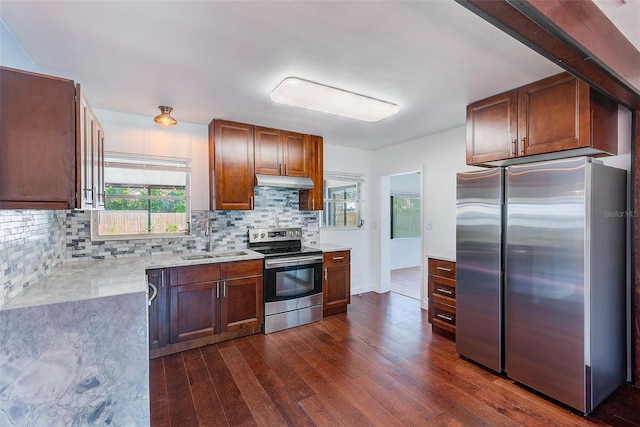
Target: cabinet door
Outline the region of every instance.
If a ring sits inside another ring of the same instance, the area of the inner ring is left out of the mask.
[[[152,350],[164,347],[168,344],[169,329],[168,318],[168,291],[169,287],[168,283],[167,270],[163,269],[156,269],[147,271],[148,281],[156,287],[157,293],[149,307],[149,349]]]
[[[96,120],[97,127],[96,138],[96,163],[95,167],[96,171],[95,175],[96,177],[95,183],[96,191],[95,208],[104,208],[106,201],[104,170],[104,131],[100,123]]]
[[[269,175],[279,175],[284,174],[284,168],[281,144],[281,132],[278,130],[260,127],[256,127],[254,135],[255,151],[255,173]]]
[[[293,132],[283,131],[282,134],[283,158],[284,168],[283,174],[288,176],[301,177],[309,177],[309,142],[308,135]]]
[[[467,145],[466,150],[467,164],[479,164],[485,162],[507,159],[518,155],[517,148],[518,129],[517,108],[517,90],[512,90],[477,102],[467,106]]]
[[[215,120],[209,124],[210,202],[211,209],[222,210],[253,210],[254,184],[254,159],[253,126],[245,124]]]
[[[350,303],[350,294],[349,290],[350,274],[350,265],[339,265],[335,266],[325,267],[325,287],[323,288],[324,310],[329,311],[338,307],[346,309],[346,305]]]
[[[93,150],[92,143],[92,126],[93,114],[90,110],[89,105],[85,98],[81,96],[80,101],[79,121],[80,127],[80,185],[79,191],[80,201],[79,205],[84,209],[92,207],[93,201],[93,186],[92,165],[91,158]],[[77,85],[77,92],[80,88],[80,85]]]
[[[76,207],[76,111],[75,86],[74,81],[0,67],[0,209],[68,209]]]
[[[77,205],[83,209],[104,208],[104,131],[92,108],[82,93],[80,84],[76,84],[76,89],[79,99],[78,123],[79,141],[79,151],[77,156],[79,167],[77,171],[78,186],[77,191]]]
[[[304,211],[323,210],[323,138],[320,136],[309,136],[310,158],[309,175],[314,184],[314,188],[309,190],[299,190],[299,209]]]
[[[262,324],[263,302],[263,280],[262,276],[249,277],[223,280],[221,284],[221,331],[231,331],[237,329],[249,327],[258,327]]]
[[[171,286],[171,303],[170,316],[171,333],[170,340],[172,344],[213,335],[220,332],[218,295],[220,290],[217,282],[212,281],[193,284]]]
[[[349,251],[335,252],[325,253],[323,262],[324,266],[323,279],[323,313],[325,316],[347,311],[347,306],[350,302],[350,274]]]
[[[567,73],[563,73],[523,87],[519,89],[518,98],[519,132],[522,155],[529,155],[553,152],[589,146],[591,142],[590,131],[591,122],[590,111],[589,86]]]

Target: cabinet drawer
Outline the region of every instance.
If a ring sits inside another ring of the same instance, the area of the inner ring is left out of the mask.
[[[171,281],[171,285],[179,285],[195,283],[206,282],[220,279],[219,269],[216,264],[201,264],[203,265],[198,265],[179,267],[175,268],[175,278]]]
[[[455,309],[446,305],[434,301],[432,305],[433,313],[432,318],[434,321],[438,321],[443,322],[450,325],[455,326],[456,320]]]
[[[334,252],[330,252],[324,253],[323,258],[323,264],[325,267],[333,265],[346,264],[350,264],[350,251],[338,251]]]
[[[456,303],[455,299],[456,297],[456,293],[455,280],[431,275],[429,277],[429,288],[431,293],[430,297],[435,301],[455,307]]]
[[[433,258],[428,258],[428,270],[429,274],[446,278],[455,279],[456,275],[456,271],[455,262],[449,261]]]
[[[223,270],[222,274],[226,279],[235,278],[257,276],[261,276],[263,272],[263,259],[255,259],[257,260],[227,262],[223,266],[224,272]]]

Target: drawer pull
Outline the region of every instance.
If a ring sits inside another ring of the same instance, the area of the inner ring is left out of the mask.
[[[453,318],[442,314],[439,314],[438,312],[437,317],[438,317],[445,320],[449,322],[452,322],[453,320]]]
[[[442,267],[438,266],[437,269],[443,271],[451,272],[453,270],[450,268]]]
[[[437,288],[437,292],[442,293],[449,295],[452,295],[453,293],[453,292],[446,289],[441,288]]]
[[[340,260],[344,259],[344,256],[339,256],[341,257],[333,257],[333,260]]]

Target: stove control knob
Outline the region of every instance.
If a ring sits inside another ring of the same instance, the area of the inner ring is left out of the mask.
[[[266,237],[265,236],[265,233],[261,233],[260,236],[262,238]]]
[[[300,236],[300,231],[296,231],[296,236]]]
[[[255,240],[258,236],[258,233],[253,233],[253,237]]]

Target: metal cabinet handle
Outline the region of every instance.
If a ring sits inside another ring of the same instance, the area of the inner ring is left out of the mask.
[[[315,199],[312,199],[312,210],[315,210]]]
[[[339,256],[341,257],[333,257],[333,260],[340,260],[344,259],[344,256]]]
[[[226,298],[226,281],[221,282],[223,283],[223,297]]]
[[[517,156],[517,151],[518,153],[517,146],[517,138],[514,138],[512,142],[512,154],[515,156]]]
[[[165,286],[165,270],[163,269],[160,271],[161,275],[161,287],[164,288]]]
[[[442,314],[437,314],[437,317],[441,318],[447,321],[452,322],[453,320],[453,318],[448,316],[446,316]]]
[[[148,282],[148,284],[151,288],[152,290],[152,294],[148,301],[148,305],[150,306],[152,305],[152,301],[157,297],[157,293],[158,293],[156,286],[155,286],[150,282]]]
[[[448,295],[452,295],[453,293],[454,292],[441,288],[437,288],[437,292],[443,293]]]
[[[438,266],[437,269],[443,271],[451,272],[452,270],[453,269]]]
[[[520,154],[522,156],[524,156],[526,151],[526,137],[522,137],[521,141],[522,141],[521,149]]]
[[[216,282],[216,298],[219,299],[219,282]]]
[[[322,270],[324,270],[324,280],[327,281],[327,269],[326,267]]]
[[[252,209],[253,211],[254,207],[254,196],[251,196],[250,199],[250,209]]]

